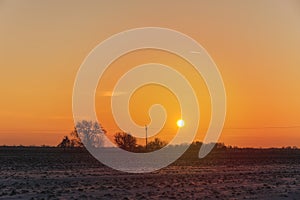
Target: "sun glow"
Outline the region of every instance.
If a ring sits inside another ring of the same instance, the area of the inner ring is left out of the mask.
[[[180,119],[177,121],[177,126],[179,127],[183,127],[185,123],[184,120]]]

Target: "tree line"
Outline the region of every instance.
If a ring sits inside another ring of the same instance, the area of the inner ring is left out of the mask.
[[[84,120],[77,123],[74,129],[70,134],[70,137],[66,136],[65,135],[61,142],[57,146],[65,149],[68,148],[74,148],[78,147],[82,148],[85,147],[96,148],[104,146],[103,142],[103,138],[107,132],[101,125],[95,122]],[[114,142],[118,147],[128,151],[135,152],[149,152],[157,150],[162,148],[168,144],[157,137],[146,145],[139,145],[137,142],[137,138],[129,133],[123,132],[118,132],[114,134]],[[223,150],[230,149],[236,150],[241,148],[234,146],[227,146],[223,143],[215,143],[214,148],[215,149]],[[201,146],[207,144],[202,144],[202,142],[193,142],[190,147],[195,147],[199,148]],[[279,148],[285,150],[292,150],[299,149],[295,146],[291,147],[290,146],[286,147]]]
[[[83,147],[85,146],[95,148],[104,146],[103,141],[104,136],[107,132],[101,125],[96,122],[84,120],[77,123],[74,129],[70,134],[71,138],[65,135],[62,140],[57,146],[64,149],[68,148]],[[167,143],[158,138],[156,138],[145,145],[139,145],[137,142],[137,138],[129,133],[123,132],[118,132],[114,134],[114,142],[118,147],[128,151],[135,152],[143,152],[154,151],[162,148],[167,145]]]

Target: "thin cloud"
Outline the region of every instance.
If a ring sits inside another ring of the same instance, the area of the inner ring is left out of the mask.
[[[117,92],[112,93],[114,92],[112,91],[103,91],[98,95],[106,97],[110,97],[115,96],[113,97],[124,95],[128,93],[126,92],[121,92],[123,91]]]
[[[201,54],[201,52],[195,51],[190,51],[190,53],[195,54]]]

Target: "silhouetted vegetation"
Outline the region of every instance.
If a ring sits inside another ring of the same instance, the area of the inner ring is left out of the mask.
[[[155,138],[154,141],[150,141],[147,146],[147,150],[149,151],[153,151],[158,150],[162,148],[168,144],[166,142],[159,139],[160,138]]]
[[[62,140],[57,146],[64,149],[68,148],[83,147],[96,148],[100,147],[104,147],[103,141],[103,137],[106,131],[101,125],[96,122],[83,120],[83,121],[77,123],[75,128],[70,134],[71,137],[65,136]],[[150,152],[158,150],[168,145],[167,143],[158,138],[156,138],[148,143],[147,146],[137,144],[137,138],[128,133],[124,132],[119,132],[114,135],[114,141],[118,147],[123,149],[127,151],[139,153]],[[295,146],[290,146],[279,148],[240,148],[236,146],[227,146],[223,143],[215,143],[214,147],[212,152],[254,152],[258,151],[269,152],[294,152],[300,150]],[[182,157],[183,158],[189,157],[188,159],[198,160],[198,152],[202,145],[213,145],[211,144],[204,144],[201,142],[197,141],[190,144],[169,145],[171,148],[175,148],[178,146],[182,146],[187,145],[188,149]],[[18,146],[22,148],[22,145]]]
[[[84,146],[83,143],[82,143],[77,131],[76,127],[74,127],[74,130],[69,134],[73,137],[72,141],[74,145],[74,147],[82,147]]]
[[[115,143],[121,148],[128,151],[134,151],[137,146],[137,139],[131,135],[125,132],[119,132],[115,134],[114,139]]]
[[[146,148],[146,145],[138,145],[137,143],[137,139],[133,136],[127,133],[123,132],[120,132],[115,134],[114,140],[118,147],[131,152],[135,152],[139,153],[146,152],[150,152],[158,150],[168,145],[168,143],[158,138],[156,138],[152,141],[149,142]],[[204,144],[201,142],[197,141],[190,144],[185,144],[169,145],[169,147],[174,148],[178,147],[187,146],[189,150],[190,149],[197,149],[198,152],[202,145],[214,145],[214,146],[213,150],[217,151],[229,149],[240,149],[237,147],[227,146],[223,143],[217,143],[213,144],[213,143],[208,144]]]
[[[136,152],[138,153],[155,151],[160,149],[167,145],[167,143],[163,141],[158,138],[156,138],[152,141],[150,141],[147,145],[147,147],[142,145],[138,145],[137,142],[137,138],[136,138],[130,134],[125,132],[119,132],[114,135],[114,141],[117,145],[118,147],[131,152]]]
[[[83,147],[85,144],[85,147],[92,148],[102,147],[103,145],[103,135],[106,134],[106,130],[100,125],[96,122],[84,120],[82,121],[77,123],[75,128],[74,129],[70,134],[73,138],[70,140],[67,135],[64,138],[58,146],[59,147],[65,148],[76,147]]]
[[[64,136],[63,140],[57,145],[57,147],[64,148],[64,149],[69,148],[82,147],[84,146],[80,139],[78,134],[77,131],[76,127],[75,126],[74,131],[71,132],[70,135],[72,137],[70,140],[68,136]]]
[[[64,148],[64,149],[69,148],[74,146],[71,144],[71,140],[67,137],[69,136],[65,136],[61,142],[62,143],[59,143],[57,147]]]
[[[103,147],[103,135],[106,134],[106,130],[104,130],[102,126],[96,122],[83,120],[83,121],[77,123],[76,126],[76,134],[78,135],[82,142],[85,146],[90,148],[95,147]]]

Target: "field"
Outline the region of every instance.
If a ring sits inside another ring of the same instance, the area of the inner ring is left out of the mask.
[[[203,159],[197,159],[197,148],[192,148],[175,163],[161,170],[146,174],[132,174],[119,172],[102,165],[83,149],[67,149],[34,147],[0,147],[0,199],[300,199],[300,150],[296,149],[216,149]]]

